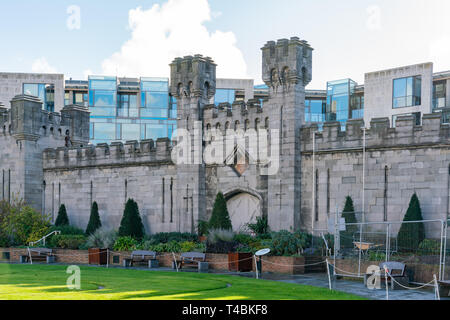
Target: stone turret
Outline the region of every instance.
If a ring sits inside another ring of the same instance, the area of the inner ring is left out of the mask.
[[[0,148],[5,151],[0,154],[0,171],[2,175],[2,198],[11,200],[13,195],[23,200],[39,211],[46,212],[44,204],[43,191],[45,187],[43,169],[43,151],[48,148],[63,148],[68,146],[87,145],[89,140],[89,114],[86,109],[78,106],[70,106],[65,108],[61,114],[42,110],[42,102],[39,98],[28,95],[17,95],[11,101],[11,108],[8,112],[4,107],[0,107],[0,122],[1,126],[0,135]]]
[[[170,64],[171,72],[170,90],[172,95],[177,98],[178,126],[178,141],[175,149],[176,157],[185,161],[177,164],[177,175],[176,188],[178,196],[177,205],[178,210],[176,222],[178,231],[195,232],[198,221],[206,219],[206,206],[205,202],[206,192],[206,185],[205,166],[203,160],[203,125],[202,121],[204,108],[215,94],[216,88],[216,65],[211,58],[197,55],[177,58]],[[186,148],[182,156],[178,151],[183,142]],[[184,129],[188,131],[182,139],[180,134]]]
[[[289,39],[282,39],[275,42],[270,40],[262,49],[262,70],[263,80],[270,89],[268,102],[264,104],[264,112],[268,114],[269,120],[269,127],[272,136],[271,147],[274,151],[274,146],[279,142],[279,168],[276,174],[269,174],[268,194],[275,195],[268,198],[268,213],[269,225],[273,230],[290,229],[298,229],[302,226],[309,225],[311,216],[306,217],[308,221],[301,221],[301,217],[305,214],[301,212],[301,152],[300,148],[301,142],[301,127],[304,122],[305,102],[305,87],[312,79],[312,49],[308,43],[296,37]],[[274,136],[280,138],[274,140]]]

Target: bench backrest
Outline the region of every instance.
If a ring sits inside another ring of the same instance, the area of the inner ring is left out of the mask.
[[[183,253],[181,254],[181,258],[184,260],[189,260],[200,261],[204,262],[206,258],[206,254],[197,252],[186,252],[188,253]]]
[[[384,266],[386,266],[390,274],[394,276],[404,276],[405,274],[406,265],[404,263],[398,262],[384,262],[379,264],[379,266],[381,270],[384,270]]]
[[[156,252],[152,251],[133,251],[131,255],[131,258],[136,257],[142,257],[142,258],[146,257],[150,257],[152,259],[156,259]]]
[[[38,253],[40,255],[48,255],[52,253],[52,249],[44,248],[30,248],[30,252],[34,253]]]

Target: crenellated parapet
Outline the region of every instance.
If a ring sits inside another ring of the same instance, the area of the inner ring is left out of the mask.
[[[422,125],[418,126],[414,116],[399,116],[396,121],[396,128],[391,128],[389,118],[380,118],[372,119],[370,125],[370,129],[366,129],[365,138],[367,148],[388,148],[441,145],[444,144],[450,144],[450,124],[442,124],[441,113],[425,114],[422,119]],[[311,124],[306,126],[301,129],[302,152],[312,152],[313,148],[313,136],[315,133],[315,149],[317,152],[359,149],[363,148],[364,138],[364,120],[349,120],[346,125],[346,131],[342,132],[340,122],[330,122],[324,123],[322,132],[319,132],[317,124]]]
[[[242,101],[235,101],[232,105],[228,103],[222,103],[218,106],[210,105],[205,106],[203,113],[203,121],[206,128],[236,129],[255,129],[267,126],[269,114],[261,106],[259,99],[251,99],[246,102]]]
[[[89,113],[87,108],[76,105],[66,106],[60,113],[50,112],[42,109],[42,101],[37,97],[26,95],[18,95],[11,100],[11,109],[9,110],[0,105],[0,135],[8,135],[12,136],[17,140],[22,140],[35,141],[47,137],[51,137],[56,140],[61,140],[65,145],[66,141],[73,145],[86,145],[89,141]]]
[[[156,141],[150,140],[143,140],[139,143],[138,141],[116,142],[109,144],[100,144],[85,147],[46,149],[43,153],[43,162],[44,170],[69,170],[83,168],[112,166],[123,167],[137,165],[150,165],[172,164],[171,155],[172,147],[169,138],[161,138]]]

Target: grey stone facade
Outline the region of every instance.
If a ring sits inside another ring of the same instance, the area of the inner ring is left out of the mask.
[[[262,108],[255,99],[216,106],[209,104],[216,90],[216,66],[211,59],[199,55],[175,59],[170,65],[171,77],[170,90],[178,102],[178,129],[188,129],[192,151],[187,154],[175,154],[192,162],[176,165],[172,156],[181,141],[163,140],[89,145],[89,112],[81,106],[66,106],[59,114],[42,111],[41,102],[30,96],[17,96],[11,100],[11,111],[0,106],[0,146],[1,150],[0,177],[2,199],[9,200],[15,194],[55,219],[60,203],[66,205],[71,223],[82,228],[87,227],[92,201],[98,202],[102,223],[107,227],[118,228],[127,198],[137,200],[147,233],[176,231],[195,232],[198,221],[209,219],[217,192],[224,192],[234,225],[239,226],[261,215],[268,215],[271,230],[298,230],[327,229],[327,219],[337,210],[342,210],[346,196],[351,195],[359,212],[364,210],[366,221],[402,221],[413,192],[418,192],[425,219],[444,219],[449,213],[450,126],[441,123],[440,114],[425,115],[421,126],[416,125],[412,116],[398,118],[396,128],[391,128],[389,118],[372,119],[366,132],[365,191],[365,205],[363,209],[363,120],[348,121],[346,133],[341,132],[339,122],[325,123],[323,132],[317,132],[317,125],[304,125],[305,87],[312,78],[312,49],[306,41],[293,38],[267,43],[263,48],[263,80],[269,87],[269,97]],[[269,131],[269,137],[259,136],[258,145],[245,150],[238,149],[224,150],[225,158],[234,160],[213,164],[193,162],[211,149],[212,141],[203,141],[200,132],[216,129],[240,129],[245,134]],[[272,165],[252,152],[260,150],[266,140],[271,157],[279,155],[279,170],[270,175],[266,171]],[[248,159],[242,165],[235,163],[234,158]]]

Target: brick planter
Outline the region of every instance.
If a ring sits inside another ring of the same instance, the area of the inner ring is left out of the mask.
[[[108,256],[107,249],[106,249],[93,248],[88,250],[89,256],[88,263],[94,265],[107,265],[107,258]]]
[[[229,253],[228,256],[228,270],[231,271],[247,272],[252,271],[253,267],[252,259],[253,257],[252,253]]]

